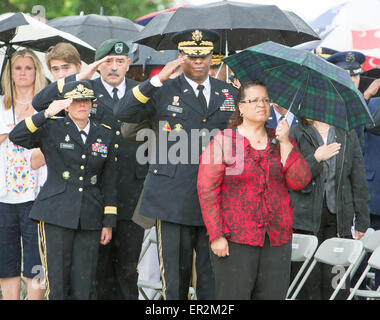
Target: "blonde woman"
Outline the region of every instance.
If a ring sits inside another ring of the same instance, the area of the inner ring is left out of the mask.
[[[43,273],[39,254],[37,224],[29,219],[28,215],[39,189],[40,184],[38,171],[31,170],[31,159],[33,151],[13,144],[8,138],[9,133],[17,123],[34,114],[35,112],[32,106],[32,99],[46,84],[46,80],[43,74],[41,62],[31,50],[21,50],[15,52],[11,58],[12,72],[12,80],[10,79],[9,62],[6,66],[1,83],[4,95],[0,97],[0,284],[4,300],[16,300],[20,298],[21,284],[21,269],[25,278],[27,279],[28,299],[43,299],[44,291],[40,287],[40,283]],[[11,81],[13,85],[14,116],[12,111]]]

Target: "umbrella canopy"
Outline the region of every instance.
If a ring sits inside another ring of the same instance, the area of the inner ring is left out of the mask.
[[[148,14],[143,16],[136,19],[136,23],[140,25],[145,26],[157,15],[164,12],[169,12],[176,11],[179,7],[183,7],[188,6],[184,4],[184,5],[177,7],[167,9],[154,12]]]
[[[268,40],[274,41],[291,46],[304,42],[319,39],[318,35],[299,17],[292,12],[283,10],[274,5],[264,5],[224,1],[197,6],[180,7],[175,12],[167,12],[159,14],[152,19],[146,26],[144,30],[135,38],[135,42],[152,47],[157,50],[177,49],[170,39],[174,33],[185,30],[199,28],[210,29],[218,31],[220,35],[220,41],[214,48],[215,52],[225,54],[244,49],[254,44],[261,43]]]
[[[271,98],[278,104],[290,110],[299,117],[312,119],[330,124],[348,130],[373,121],[363,96],[355,87],[347,71],[332,64],[320,57],[308,51],[295,49],[269,41],[262,44],[254,46],[229,57],[224,60],[241,82],[257,79],[265,83]]]
[[[360,76],[359,90],[363,93],[374,80],[380,78],[380,65],[379,67],[371,69],[367,71],[362,73]],[[378,92],[373,96],[371,97],[380,97],[380,90],[378,90]]]
[[[135,38],[144,27],[134,23],[129,19],[117,16],[106,16],[95,14],[88,14],[90,15],[69,16],[53,19],[47,22],[48,25],[71,34],[91,44],[94,48],[98,48],[103,41],[116,38],[128,42]]]
[[[0,48],[9,46],[30,48],[31,49],[42,52],[46,52],[49,47],[54,45],[59,42],[69,42],[77,48],[83,61],[89,63],[93,62],[95,51],[93,47],[86,42],[78,38],[71,34],[58,30],[23,13],[13,13],[0,15]]]
[[[157,51],[149,47],[142,45],[138,45],[137,49],[134,53],[134,58],[131,66],[141,65],[143,69],[143,72],[145,72],[145,66],[152,66],[165,65],[169,62],[177,58],[177,50],[165,50]]]

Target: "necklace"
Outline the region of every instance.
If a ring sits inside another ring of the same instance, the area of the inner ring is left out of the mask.
[[[264,136],[260,137],[254,136],[256,135],[248,134],[248,133],[243,124],[242,127],[241,127],[243,135],[247,137],[245,138],[248,138],[248,140],[252,141],[256,144],[261,144],[262,140],[265,140],[267,137],[266,133]]]
[[[24,102],[20,101],[16,99],[15,101],[20,104],[23,105],[27,105],[31,103],[32,101],[32,100]]]

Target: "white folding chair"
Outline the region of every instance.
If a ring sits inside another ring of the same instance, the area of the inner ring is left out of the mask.
[[[139,291],[145,300],[152,300],[159,299],[162,295],[162,281],[142,280],[138,280],[137,285]],[[143,245],[140,253],[139,260],[138,264],[139,264],[152,244],[157,244],[157,236],[155,228],[145,230]],[[149,299],[147,292],[144,291],[147,289],[153,290],[153,296]]]
[[[139,291],[145,300],[159,300],[162,296],[162,280],[157,281],[151,280],[138,280],[137,285]],[[153,244],[157,245],[157,237],[156,228],[151,228],[153,229],[146,230],[144,236],[144,243],[147,243],[142,248],[139,259],[139,264],[151,245]],[[189,297],[192,301],[196,299],[195,289],[193,287],[189,287]],[[144,291],[148,289],[153,290],[153,294],[150,299],[146,291]]]
[[[370,290],[360,290],[358,289],[361,284],[364,280],[366,278],[371,278],[373,274],[373,273],[370,272],[371,267],[366,271],[367,267],[368,268],[369,263],[368,261],[366,269],[362,272],[363,279],[359,278],[359,279],[354,288],[351,289],[351,293],[348,299],[352,299],[354,295],[363,297],[372,298],[374,294],[376,297],[376,291]],[[365,252],[372,256],[372,255],[376,249],[380,247],[380,230],[378,230],[371,232],[371,233],[365,241],[364,244],[364,248]],[[365,276],[363,276],[363,275],[365,272]],[[379,288],[376,289],[379,290]]]
[[[359,296],[369,298],[380,298],[380,286],[378,287],[376,291],[372,290],[358,290],[358,289],[360,285],[366,277],[371,268],[377,269],[380,270],[380,247],[379,247],[374,250],[369,259],[368,262],[367,266],[358,281],[353,289],[352,289],[350,294],[347,300],[351,300],[354,296]]]
[[[366,246],[367,242],[372,235],[375,231],[373,228],[368,228],[364,235],[360,240],[363,244],[363,249],[361,254],[357,262],[353,268],[351,272],[350,276],[351,280],[355,274],[361,263],[365,257],[368,251]],[[372,249],[371,253],[373,251]]]
[[[331,238],[324,241],[315,252],[313,261],[307,270],[297,288],[295,293],[298,293],[301,289],[317,263],[323,263],[334,266],[347,267],[344,274],[341,278],[335,289],[330,297],[330,301],[334,299],[339,291],[345,283],[350,274],[352,269],[359,259],[363,249],[363,243],[359,240],[339,238]],[[291,300],[295,298],[295,294],[292,295]]]
[[[314,253],[318,246],[318,240],[316,236],[312,235],[307,235],[294,233],[292,239],[292,245],[291,262],[303,262],[295,277],[289,287],[287,293],[287,297],[289,297],[295,286],[304,272],[306,268]],[[295,296],[297,296],[298,292],[295,292]]]

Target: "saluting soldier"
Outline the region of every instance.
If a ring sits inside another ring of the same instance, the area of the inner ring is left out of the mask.
[[[132,221],[132,216],[138,200],[147,171],[147,165],[139,165],[136,161],[136,151],[139,145],[135,142],[127,141],[121,135],[121,122],[116,120],[113,114],[114,105],[123,97],[126,91],[136,86],[138,82],[127,78],[126,74],[129,69],[130,61],[128,57],[129,48],[125,42],[117,39],[111,39],[103,42],[96,51],[95,62],[91,64],[80,73],[69,76],[47,86],[33,99],[33,105],[36,110],[44,110],[53,99],[60,94],[65,83],[77,80],[89,80],[93,87],[96,98],[91,111],[91,119],[110,126],[115,134],[115,147],[118,159],[117,164],[119,173],[115,189],[119,190],[118,195],[118,223],[112,240],[109,245],[100,248],[99,265],[97,273],[98,299],[121,299],[134,300],[138,298],[137,281],[137,265],[143,239],[144,229]],[[90,80],[97,70],[101,75],[94,80]]]
[[[227,83],[208,76],[214,44],[219,37],[216,32],[209,30],[188,30],[174,35],[172,39],[178,46],[179,54],[177,59],[167,64],[159,74],[129,90],[124,98],[115,107],[115,116],[123,121],[138,123],[144,120],[151,119],[155,125],[157,138],[152,145],[158,146],[156,153],[157,157],[150,159],[149,171],[146,179],[139,213],[144,216],[156,219],[160,265],[163,288],[164,299],[187,299],[192,268],[194,250],[196,255],[196,293],[198,299],[214,299],[214,289],[210,262],[208,241],[199,203],[196,186],[199,160],[199,156],[206,147],[210,139],[210,132],[214,129],[225,129],[228,121],[235,108],[236,89]],[[174,79],[170,79],[170,75],[180,66],[184,73]],[[193,131],[200,133],[198,137],[191,139]],[[178,159],[175,150],[181,151]],[[178,142],[182,138],[186,139]]]
[[[11,141],[26,148],[40,148],[45,157],[48,170],[48,177],[35,202],[30,213],[31,219],[39,221],[40,245],[47,283],[47,299],[78,299],[85,300],[94,298],[94,287],[99,248],[99,243],[106,245],[112,238],[112,228],[116,227],[117,215],[117,206],[116,182],[117,174],[114,134],[109,126],[89,120],[92,102],[95,98],[90,82],[78,81],[67,83],[62,90],[62,100],[53,101],[45,111],[41,111],[19,123],[8,136]],[[67,116],[58,118],[54,116],[64,109],[68,111]]]

